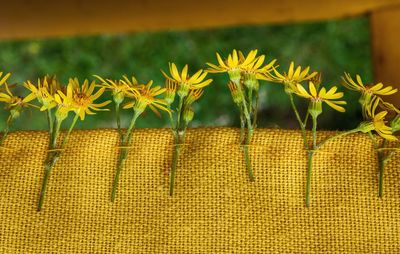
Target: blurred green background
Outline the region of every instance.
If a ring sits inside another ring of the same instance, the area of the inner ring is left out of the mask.
[[[9,82],[21,84],[27,79],[34,80],[46,74],[56,74],[64,85],[70,77],[87,78],[92,79],[93,74],[116,79],[120,78],[123,74],[134,75],[143,83],[152,78],[157,85],[164,85],[160,69],[167,70],[169,61],[176,62],[180,68],[188,62],[190,73],[206,67],[205,62],[216,62],[215,55],[216,50],[225,56],[235,48],[247,52],[254,48],[267,55],[267,59],[277,58],[281,69],[286,69],[292,60],[303,66],[309,65],[315,70],[322,71],[325,86],[340,85],[340,77],[344,71],[361,75],[365,81],[372,81],[369,26],[367,17],[360,17],[345,20],[302,24],[253,26],[186,31],[151,32],[128,34],[118,34],[82,37],[32,40],[16,41],[0,41],[0,71],[9,72],[13,74]],[[226,74],[209,74],[215,81],[208,87],[195,109],[196,113],[192,126],[239,126],[238,111],[231,99],[229,91],[226,85],[228,78]],[[259,127],[299,128],[281,85],[262,82],[260,91],[261,107],[259,114]],[[357,95],[346,90],[347,112],[343,114],[332,110],[326,106],[323,115],[319,118],[321,129],[348,129],[356,126],[361,119]],[[115,127],[114,113],[110,112],[100,112],[94,116],[88,116],[85,121],[78,124],[77,128],[89,129]],[[43,113],[32,110],[14,124],[14,129],[47,129],[46,118]],[[150,110],[138,123],[138,127],[168,127],[168,121],[166,116],[159,120]],[[133,111],[126,109],[123,117],[125,124]],[[0,116],[3,127],[7,116],[3,110]],[[304,101],[299,99],[300,108],[304,111],[307,107]],[[22,94],[26,93],[20,86],[16,90]],[[107,94],[103,99],[107,99],[111,96]]]

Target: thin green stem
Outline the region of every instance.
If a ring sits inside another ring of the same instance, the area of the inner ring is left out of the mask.
[[[344,132],[342,132],[333,136],[329,137],[318,144],[316,148],[318,149],[320,148],[327,143],[341,137],[358,132],[361,131],[357,128]]]
[[[8,135],[11,126],[14,118],[13,118],[11,114],[10,114],[7,120],[5,129],[3,130],[3,134],[0,140],[0,146],[4,145],[3,144],[3,143]]]
[[[120,103],[115,103],[115,107],[116,119],[117,127],[120,139],[121,143],[123,138],[122,128],[121,130],[121,125],[120,108]]]
[[[253,117],[253,123],[252,125],[254,129],[257,127],[257,118],[258,114],[259,102],[259,93],[260,92],[256,91],[255,102],[255,107]]]
[[[185,105],[184,100],[185,96],[184,98],[180,97],[178,109],[177,114],[177,122],[175,128],[173,129],[174,133],[174,149],[172,162],[169,183],[169,192],[170,196],[173,196],[176,174],[177,166],[181,150],[181,146],[183,145],[185,141],[185,136],[188,122],[182,121],[183,114],[185,110],[184,105]],[[171,124],[173,124],[173,120],[171,117]]]
[[[311,199],[311,184],[312,180],[313,164],[313,160],[314,154],[317,148],[317,142],[316,144],[317,138],[317,117],[312,117],[313,126],[312,127],[313,141],[313,145],[312,150],[308,150],[307,172],[306,189],[306,208],[310,207]]]
[[[78,118],[79,120],[79,116],[80,115],[76,114],[65,137],[64,138],[64,139],[60,147],[60,149],[64,149],[64,148],[68,141],[70,135],[77,122]]]
[[[312,168],[314,153],[314,151],[308,151],[308,157],[307,166],[308,164],[307,170],[307,174],[306,191],[306,199],[305,204],[306,202],[306,207],[310,207],[311,199],[311,186],[312,172]]]
[[[176,130],[177,128],[177,130],[181,128],[181,120],[183,113],[184,109],[183,111],[184,98],[180,97],[179,96],[179,101],[177,115],[177,123],[175,127]]]
[[[51,109],[47,109],[47,117],[49,129],[49,136],[51,141],[53,138],[53,129],[54,121],[52,115],[52,111]]]
[[[125,134],[122,140],[122,145],[120,154],[117,166],[117,168],[113,183],[112,191],[111,196],[111,201],[114,202],[115,200],[119,182],[120,177],[123,167],[128,155],[129,151],[128,145],[129,146],[130,145],[132,137],[132,131],[134,128],[136,121],[140,114],[135,113],[133,117],[132,116],[131,122],[126,133]]]
[[[51,151],[55,149],[56,147],[57,141],[59,134],[62,121],[58,121],[57,118],[55,121],[56,125],[54,130],[53,131],[52,139],[49,146],[50,146],[50,151],[49,151],[48,152],[47,158],[45,166],[44,175],[42,182],[42,183],[38,205],[37,210],[41,212],[43,205],[45,198],[47,186],[51,173],[55,165],[59,158],[59,152],[57,151]]]
[[[312,126],[313,142],[313,150],[316,150],[317,148],[317,117],[312,117],[313,127]]]
[[[240,144],[243,144],[244,142],[244,131],[246,122],[242,106],[238,105],[240,109],[240,128],[241,126],[240,131]]]
[[[293,95],[292,93],[288,93],[289,98],[290,100],[291,106],[295,114],[297,120],[301,129],[303,140],[303,142],[305,149],[308,149],[307,134],[306,135],[305,123],[302,121],[299,113],[295,103],[294,100]]]
[[[250,117],[246,117],[247,119],[247,132],[245,146],[243,147],[245,159],[246,167],[248,171],[248,176],[249,174],[250,181],[255,181],[255,178],[251,163],[249,152],[249,144],[250,146],[253,130],[251,123]]]
[[[181,143],[178,132],[176,132],[174,136],[174,141],[175,139],[174,146],[173,158],[172,161],[171,170],[169,182],[169,192],[170,196],[173,196],[174,190],[176,173],[177,165],[179,158],[181,147]]]
[[[254,116],[253,100],[253,89],[249,89],[248,94],[248,107],[250,115],[251,116],[255,117]]]
[[[55,154],[50,154],[51,158],[45,166],[44,177],[43,176],[42,186],[41,188],[40,195],[38,203],[37,211],[41,211],[42,209],[45,198],[47,186],[51,173],[52,170],[58,159],[59,158],[53,155]]]

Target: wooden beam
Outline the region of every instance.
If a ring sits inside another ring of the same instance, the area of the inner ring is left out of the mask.
[[[400,5],[394,6],[393,7],[372,12],[370,20],[371,28],[372,47],[375,81],[379,81],[385,84],[394,86],[400,89],[400,13]],[[400,107],[400,90],[398,93],[390,97],[388,100]]]
[[[239,25],[244,24],[281,23],[311,20],[321,20],[339,18],[363,14],[398,3],[400,0],[305,0],[301,1],[289,0],[270,1],[266,0],[236,0],[228,1],[206,0],[198,1],[176,0],[143,0],[139,1],[119,0],[110,1],[100,0],[96,1],[92,0],[16,0],[12,1],[4,1],[0,7],[1,12],[0,19],[0,39],[15,39],[95,34],[103,33],[131,32],[152,30],[198,28]]]

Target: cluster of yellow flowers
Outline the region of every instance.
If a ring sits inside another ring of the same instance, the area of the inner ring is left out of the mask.
[[[232,99],[238,108],[241,126],[240,133],[240,144],[243,150],[246,168],[251,181],[255,180],[249,153],[253,133],[257,126],[257,115],[259,104],[259,83],[263,81],[282,84],[284,91],[288,96],[301,130],[305,149],[308,155],[308,164],[305,200],[307,208],[310,203],[312,167],[314,154],[327,142],[348,134],[359,132],[368,134],[375,146],[379,161],[379,196],[383,196],[383,181],[384,167],[397,149],[387,148],[387,141],[397,141],[395,134],[400,130],[400,110],[393,105],[383,100],[384,96],[396,93],[397,89],[381,84],[365,85],[357,74],[355,80],[346,72],[342,78],[344,87],[361,93],[359,101],[364,119],[356,128],[330,137],[317,143],[317,119],[323,112],[323,102],[336,111],[344,112],[346,103],[343,99],[343,92],[338,92],[338,86],[333,86],[328,89],[322,85],[322,77],[321,73],[291,63],[287,71],[279,71],[276,58],[266,62],[266,55],[258,55],[258,50],[252,50],[246,55],[234,49],[224,60],[217,52],[217,64],[206,63],[210,67],[206,70],[200,69],[191,75],[187,64],[180,70],[175,63],[169,63],[169,74],[161,70],[165,80],[165,86],[153,86],[153,80],[141,84],[135,77],[122,76],[119,81],[94,75],[97,81],[84,80],[81,84],[77,78],[71,78],[64,87],[55,76],[47,76],[38,79],[36,83],[28,80],[23,85],[30,93],[24,97],[14,95],[11,90],[17,85],[8,83],[10,73],[4,74],[0,71],[0,102],[5,103],[5,109],[9,111],[6,127],[0,141],[1,146],[9,131],[13,121],[19,117],[22,111],[28,108],[36,108],[46,113],[49,127],[49,152],[44,167],[44,177],[37,210],[42,209],[49,177],[67,142],[69,136],[78,120],[84,120],[87,115],[93,115],[97,111],[109,111],[105,107],[112,101],[96,102],[106,90],[110,92],[115,106],[116,121],[120,140],[119,147],[120,151],[110,201],[115,201],[120,176],[132,144],[132,134],[138,119],[147,108],[159,116],[161,111],[166,112],[169,117],[174,140],[174,146],[169,183],[169,194],[173,195],[177,165],[184,144],[187,127],[194,117],[193,104],[203,95],[204,89],[212,83],[212,79],[207,78],[208,73],[227,73],[229,77],[227,85],[231,93]],[[121,125],[120,108],[133,110],[130,123],[125,131]],[[65,136],[61,139],[60,132],[63,123],[70,113],[74,113],[74,118]],[[295,97],[308,100],[308,109],[302,117],[296,104]],[[311,118],[312,141],[309,142],[306,130]],[[373,132],[382,137],[384,141],[377,139]],[[388,120],[389,112],[396,115]]]

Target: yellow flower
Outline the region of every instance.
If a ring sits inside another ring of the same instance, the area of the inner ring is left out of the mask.
[[[9,87],[6,83],[4,87],[5,88],[5,92],[0,92],[0,102],[2,102],[6,104],[5,108],[10,111],[11,114],[13,118],[17,118],[20,114],[23,109],[29,107],[36,107],[35,105],[28,103],[33,99],[26,97],[22,97],[14,95],[9,88]]]
[[[3,72],[0,72],[0,86],[4,84],[4,82],[5,84],[7,80],[11,75],[12,74],[8,73],[2,77],[3,76]]]
[[[287,73],[286,72],[280,73],[274,67],[273,70],[274,74],[270,73],[268,73],[264,74],[264,79],[270,81],[278,83],[285,85],[285,91],[289,93],[291,93],[295,92],[297,84],[302,82],[303,81],[309,80],[313,78],[319,73],[315,71],[310,73],[310,68],[309,66],[302,70],[302,66],[297,66],[295,70],[295,66],[293,60],[290,64],[289,69]]]
[[[99,86],[106,88],[108,90],[112,91],[113,99],[115,103],[120,104],[124,99],[127,95],[138,88],[138,83],[135,77],[133,76],[132,75],[132,80],[128,80],[130,79],[125,75],[124,74],[123,79],[117,80],[119,81],[108,79],[104,79],[97,75],[93,75],[103,83]]]
[[[371,113],[368,115],[371,120],[372,125],[373,123],[373,128],[381,137],[390,141],[395,141],[398,139],[393,135],[392,131],[392,128],[386,125],[387,121],[385,121],[385,116],[386,116],[388,112],[386,111],[382,111],[376,114],[376,110],[380,102],[380,101],[379,97],[373,101],[374,102],[369,104],[370,109],[366,112]]]
[[[322,102],[324,102],[334,109],[340,112],[345,112],[345,109],[340,105],[344,105],[347,103],[344,101],[340,101],[336,100],[343,97],[343,92],[336,92],[338,87],[334,86],[327,91],[325,87],[322,87],[318,92],[313,82],[309,81],[309,91],[306,90],[301,84],[297,84],[297,88],[295,93],[300,96],[309,99],[311,102],[309,109],[310,113],[313,114],[312,110],[316,110],[316,113],[320,114],[322,111]]]
[[[177,88],[178,85],[177,82],[169,79],[166,79],[165,82],[165,88],[166,90],[164,94],[164,100],[166,101],[167,105],[171,105],[174,102]]]
[[[224,62],[218,52],[216,54],[219,65],[218,66],[211,63],[206,63],[211,67],[207,71],[211,73],[230,72],[230,71],[241,70],[248,65],[252,63],[256,60],[257,50],[251,50],[247,56],[245,58],[241,51],[239,51],[239,55],[237,50],[235,48],[232,53],[228,55],[228,57]]]
[[[37,99],[42,105],[43,106],[39,109],[42,111],[49,109],[51,109],[57,106],[57,104],[54,99],[54,95],[61,89],[60,85],[55,76],[46,76],[38,80],[37,85],[32,84],[32,82],[28,80],[24,84],[24,85],[27,89],[31,91],[31,93],[26,97],[30,100]]]
[[[354,81],[350,75],[351,74],[345,73],[345,77],[342,77],[343,82],[343,86],[351,90],[360,92],[362,95],[360,99],[360,103],[364,106],[370,102],[372,98],[373,95],[380,95],[378,96],[387,95],[391,95],[397,92],[397,89],[396,89],[391,86],[384,87],[383,83],[379,83],[374,85],[364,85],[360,76],[356,74],[356,80],[357,82]]]
[[[171,77],[166,74],[166,73],[162,71],[162,72],[165,77],[166,78],[176,82],[178,85],[178,92],[177,90],[178,95],[182,98],[188,95],[189,91],[190,90],[203,88],[209,85],[212,81],[212,79],[208,79],[204,81],[203,81],[206,77],[207,76],[207,72],[201,69],[194,74],[193,76],[189,76],[188,73],[188,65],[185,65],[181,72],[179,72],[175,64],[176,63],[171,63],[169,66]]]
[[[112,101],[107,101],[100,103],[94,103],[94,101],[100,97],[104,92],[105,88],[102,88],[93,94],[96,84],[93,80],[89,85],[89,81],[86,79],[81,86],[78,80],[76,77],[75,79],[70,79],[67,88],[66,95],[62,91],[58,91],[58,94],[55,95],[55,100],[60,107],[65,109],[62,110],[66,112],[70,111],[74,111],[79,116],[81,120],[84,120],[86,114],[92,115],[96,114],[90,110],[101,111],[108,111],[108,109],[101,109]]]
[[[218,53],[216,53],[217,59],[219,66],[211,63],[206,63],[210,68],[207,69],[208,72],[213,73],[217,73],[226,72],[229,74],[230,80],[239,85],[241,78],[241,74],[243,70],[251,64],[253,64],[253,69],[255,64],[253,63],[260,58],[256,58],[257,50],[251,50],[245,58],[242,52],[239,52],[235,48],[232,53],[228,55],[228,58],[224,61]]]
[[[264,63],[265,59],[265,55],[260,55],[247,65],[242,64],[241,68],[245,73],[249,73],[256,74],[266,73],[270,72],[273,68],[276,61],[276,59],[274,59],[262,67],[261,67]],[[246,57],[245,58],[241,51],[239,51],[239,55],[242,63],[246,61],[246,59],[250,59],[249,56],[250,54]]]
[[[171,112],[167,107],[167,103],[165,100],[156,98],[155,97],[164,93],[166,89],[159,86],[152,87],[153,82],[151,79],[146,85],[142,84],[138,86],[137,92],[131,93],[130,97],[134,98],[134,100],[128,103],[123,106],[124,109],[133,108],[137,114],[141,114],[145,110],[147,106],[156,114],[160,117],[160,114],[157,109],[164,110],[162,111]]]

